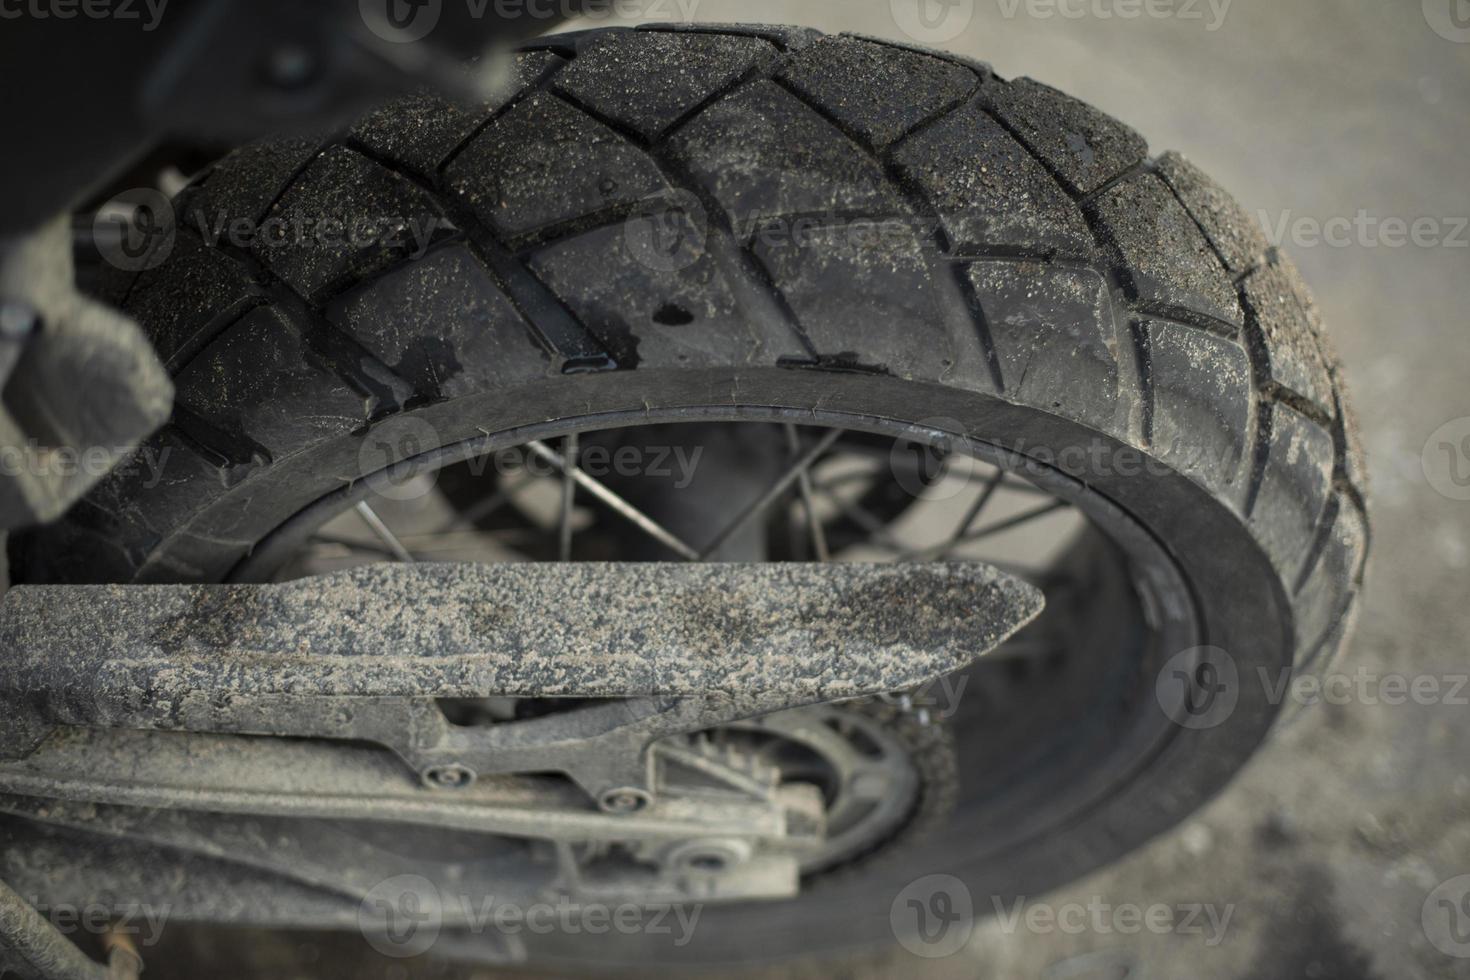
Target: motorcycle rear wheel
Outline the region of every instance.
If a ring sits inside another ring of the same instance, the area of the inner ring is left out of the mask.
[[[690,423],[848,430],[881,447],[913,445],[1012,476],[1085,517],[1083,542],[1067,552],[1086,586],[1047,594],[1068,641],[1058,656],[983,661],[951,721],[960,780],[953,814],[896,858],[811,884],[795,902],[707,908],[690,942],[649,934],[523,936],[531,960],[608,965],[717,963],[835,950],[889,939],[893,899],[914,878],[944,872],[968,884],[978,914],[1094,870],[1173,826],[1219,791],[1262,743],[1279,712],[1262,677],[1323,668],[1343,643],[1362,578],[1368,537],[1358,456],[1336,366],[1297,273],[1220,188],[1175,153],[1152,159],[1134,131],[1057,91],[936,52],[799,30],[735,27],[591,32],[540,41],[519,56],[516,91],[475,113],[424,96],[385,108],[329,140],[256,143],[225,158],[178,197],[178,232],[166,261],[118,280],[113,297],[149,331],[178,385],[175,418],[144,449],[164,466],[112,475],[59,524],[16,537],[10,548],[15,582],[227,581],[275,577],[327,522],[407,474],[428,474],[535,440]],[[393,217],[400,236],[330,249],[284,240],[228,241],[230,220],[290,230],[324,217]],[[1232,709],[1204,725],[1170,710],[1164,689],[1181,664],[1183,698],[1199,696],[1201,649],[1224,651],[1233,670]],[[352,925],[357,907],[349,901],[282,912],[293,925]],[[220,862],[203,873],[226,885],[236,870]]]

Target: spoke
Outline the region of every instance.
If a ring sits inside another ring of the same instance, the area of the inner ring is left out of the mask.
[[[844,451],[858,457],[882,460],[886,468],[899,467],[912,470],[918,465],[905,455],[891,458],[889,454],[879,447],[862,444],[852,444],[844,447]],[[1036,496],[1052,497],[1050,492],[1008,471],[1004,471],[1005,475],[1002,484],[1002,488],[1010,491]],[[988,466],[996,466],[977,456],[972,458],[974,462]],[[883,468],[874,471],[875,476],[880,475]]]
[[[899,555],[905,550],[888,533],[882,521],[859,503],[845,501],[826,486],[815,488],[830,500],[843,515],[861,526],[869,535],[872,542]]]
[[[415,559],[394,533],[387,526],[376,512],[365,500],[356,505],[356,512],[388,549],[397,561],[405,563],[414,563]]]
[[[393,553],[380,544],[360,541],[319,532],[310,536],[305,543],[310,547],[328,546],[343,549],[348,551],[372,554],[385,558],[393,558]]]
[[[728,541],[761,515],[795,483],[843,435],[844,430],[832,429],[812,447],[795,461],[792,466],[735,520],[720,533],[704,550],[700,557],[705,558],[715,553]]]
[[[978,529],[967,534],[961,539],[961,543],[970,543],[1011,530],[1059,511],[1067,509],[1072,505],[1065,501],[1057,500],[1048,504],[1042,505],[990,526]]]
[[[1004,471],[998,471],[987,482],[980,495],[968,510],[956,529],[946,541],[910,553],[900,560],[919,561],[942,560],[947,558],[951,552],[965,541],[967,535],[986,507],[1003,484],[1005,477]]]
[[[416,556],[427,549],[442,550],[458,548],[460,542],[484,542],[498,546],[521,542],[544,541],[544,531],[534,527],[514,527],[485,531],[476,530],[448,533],[430,531],[421,533],[400,535],[400,539]]]
[[[500,553],[511,551],[526,556],[541,553],[536,550],[546,543],[545,532],[534,528],[508,528],[494,531],[469,531],[452,533],[428,532],[417,534],[398,534],[399,539],[417,563],[450,560],[483,561],[486,550]],[[394,559],[394,553],[376,541],[355,541],[330,535],[316,534],[307,541],[316,550],[312,555],[313,559],[333,561],[354,555],[370,555],[380,559]],[[340,549],[345,555],[328,549]],[[499,557],[492,560],[507,560]]]
[[[492,530],[430,531],[400,534],[396,535],[412,555],[419,557],[429,551],[451,550],[457,548],[460,542],[484,542],[492,545],[501,546],[544,539],[544,531],[533,527],[516,527]],[[387,556],[394,554],[386,547],[377,541],[356,540],[346,537],[320,532],[311,536],[307,543],[314,546],[330,546]]]
[[[1046,497],[1051,496],[1050,492],[1025,480],[1008,476],[1003,482],[1002,486],[1009,491],[1036,496]]]
[[[540,441],[533,441],[526,444],[531,451],[563,472],[571,476],[575,483],[599,499],[656,540],[688,560],[700,560],[699,553],[626,501],[620,496],[600,482],[574,466],[569,466],[562,456]]]
[[[576,491],[576,482],[572,476],[573,468],[564,466],[563,469],[561,512],[559,528],[559,558],[563,563],[571,560],[573,536],[573,519]],[[565,438],[563,444],[563,459],[573,461],[577,458],[578,448],[578,434],[572,433]]]
[[[830,493],[849,485],[856,483],[865,483],[874,484],[886,474],[880,469],[875,469],[842,474],[819,482],[813,482],[812,486],[817,491]]]
[[[1067,509],[1071,505],[1064,501],[1053,501],[992,525],[972,531],[959,538],[901,556],[900,561],[930,561],[947,554],[959,546],[975,542],[1016,528],[1061,510]]]
[[[523,477],[513,485],[500,488],[492,495],[457,513],[451,521],[440,529],[440,533],[453,533],[458,531],[471,529],[477,523],[513,501],[521,492],[535,484],[538,478],[534,475]],[[453,507],[453,502],[445,498],[449,505]]]
[[[817,513],[810,469],[801,472],[798,478],[798,484],[802,500],[804,513],[815,555],[818,562],[830,562],[830,553],[825,533]],[[796,425],[788,423],[786,427],[788,442],[794,455],[800,451],[800,437]]]
[[[952,539],[956,543],[968,533],[1000,487],[1004,481],[1005,475],[1004,471],[998,471],[995,475],[989,480],[979,497],[967,512],[965,517],[956,530]]]

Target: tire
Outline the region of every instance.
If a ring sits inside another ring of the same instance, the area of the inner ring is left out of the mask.
[[[1003,81],[979,63],[868,39],[775,28],[652,28],[547,38],[518,55],[516,90],[496,105],[472,112],[422,96],[383,109],[332,138],[258,143],[227,156],[178,198],[179,234],[167,262],[117,284],[113,297],[147,329],[178,385],[174,418],[144,449],[167,462],[156,486],[143,467],[111,476],[62,521],[11,542],[12,577],[19,582],[161,582],[252,578],[275,538],[313,508],[361,486],[373,433],[410,419],[434,434],[416,458],[435,460],[489,433],[530,435],[563,419],[812,418],[825,411],[879,422],[947,419],[1126,515],[1177,569],[1200,643],[1229,651],[1242,679],[1267,669],[1322,670],[1345,642],[1369,547],[1362,466],[1337,364],[1300,276],[1226,193],[1177,153],[1150,158],[1138,133],[1033,80]],[[684,948],[610,935],[537,953],[603,963],[706,962],[826,950],[889,937],[889,904],[904,882],[928,871],[953,873],[987,895],[1034,895],[1112,860],[1172,826],[1220,790],[1258,747],[1280,713],[1265,691],[1244,682],[1228,724],[1178,729],[1100,803],[1001,855],[970,855],[962,822],[888,878],[876,874],[812,901],[706,910],[711,925]],[[416,260],[401,242],[335,249],[221,241],[218,218],[286,219],[350,213],[435,219],[433,247]],[[1149,465],[1099,467],[1086,448]],[[1132,697],[1152,697],[1147,677]]]

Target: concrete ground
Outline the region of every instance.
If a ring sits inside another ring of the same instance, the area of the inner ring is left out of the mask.
[[[1460,0],[1351,0],[949,0],[968,23],[942,46],[990,61],[1004,76],[1031,75],[1095,104],[1147,134],[1155,150],[1181,149],[1271,225],[1286,225],[1286,247],[1312,283],[1348,370],[1370,455],[1375,551],[1370,589],[1354,646],[1339,668],[1354,682],[1346,695],[1309,713],[1251,765],[1231,790],[1177,831],[1115,866],[1034,901],[1049,910],[1203,902],[1230,919],[1201,933],[1133,928],[1109,912],[1074,917],[1067,928],[990,919],[977,924],[966,946],[946,958],[924,959],[902,952],[854,963],[815,963],[761,972],[768,978],[856,977],[1259,980],[1470,977],[1470,935],[1470,878],[1435,889],[1470,870],[1470,691],[1456,681],[1470,672],[1470,499],[1470,430],[1470,334],[1461,305],[1470,273],[1470,179],[1470,27],[1470,4]],[[694,2],[698,20],[793,23],[910,41],[900,26],[912,0],[660,0],[666,14]],[[1390,675],[1433,680],[1440,694],[1401,704],[1381,682]],[[1335,218],[1357,223],[1338,244],[1312,243],[1312,229]],[[1393,224],[1426,218],[1419,244],[1392,245]],[[298,958],[278,975],[310,975]]]

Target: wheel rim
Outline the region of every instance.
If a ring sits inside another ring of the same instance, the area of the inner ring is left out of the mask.
[[[1089,495],[1085,487],[1044,466],[1030,465],[1020,471],[1006,464],[1017,460],[990,446],[931,426],[910,426],[889,421],[818,414],[806,416],[799,431],[788,423],[780,423],[789,438],[796,432],[793,455],[801,448],[821,444],[821,432],[847,431],[868,441],[829,443],[830,452],[816,457],[806,479],[790,481],[787,503],[793,512],[804,512],[812,503],[813,490],[821,496],[846,481],[858,486],[864,482],[860,474],[833,472],[836,450],[860,447],[870,463],[876,454],[882,460],[882,447],[905,439],[924,446],[947,439],[955,457],[981,462],[987,468],[967,470],[971,500],[956,494],[938,494],[961,518],[945,538],[953,543],[975,533],[965,546],[991,544],[1024,529],[1026,524],[1069,512],[1084,515],[1083,528],[1114,551],[1111,566],[1116,574],[1122,569],[1121,580],[1141,581],[1136,566],[1141,555],[1157,591],[1162,583],[1179,588],[1174,600],[1187,595],[1172,565],[1147,533],[1105,500]],[[1117,729],[1124,732],[1129,751],[1116,753],[1109,765],[1091,766],[1092,771],[1079,779],[1077,770],[1089,768],[1083,760],[1071,759],[1072,806],[1056,808],[1049,822],[1008,821],[1019,834],[993,838],[985,850],[997,850],[1034,836],[1043,836],[1083,807],[1105,800],[1114,782],[1127,776],[1130,767],[1137,766],[1171,734],[1167,727],[1157,725],[1145,732],[1136,717]],[[552,452],[573,449],[576,440],[595,440],[598,431],[630,431],[631,425],[607,425],[611,420],[604,416],[586,420],[566,420],[534,430],[491,437],[455,447],[441,447],[377,475],[376,486],[384,486],[383,477],[388,475],[388,484],[432,472],[474,455],[476,451],[498,451],[532,442]],[[333,512],[353,512],[360,531],[358,541],[334,541],[339,548],[363,547],[365,533],[387,559],[397,550],[412,552],[424,544],[410,535],[404,538],[390,528],[374,527],[375,509],[364,513],[353,496],[344,492],[304,510],[297,519],[277,530],[289,540],[301,541],[303,528],[326,526]],[[812,527],[833,531],[830,539],[841,541],[838,523],[857,524],[869,533],[869,540],[856,545],[851,539],[842,548],[851,560],[876,560],[881,556],[871,553],[874,521],[868,507],[873,489],[870,481],[868,495],[825,504],[827,521],[806,523],[805,547],[808,552],[821,552],[822,545]],[[1030,678],[1034,689],[1058,683],[1036,675],[1057,669],[1055,658],[1048,659],[1045,651],[1026,651],[1023,644],[990,659],[983,667],[991,675],[983,679],[982,691],[992,689],[1001,675],[1014,690],[1016,682]],[[1055,747],[1038,743],[1027,752],[1014,753],[1007,780],[1029,768],[1065,771],[1068,766],[1059,764]],[[1176,629],[1167,637],[1158,631],[1135,654],[1132,673],[1146,671],[1162,649],[1176,650],[1188,645],[1182,632]],[[1026,799],[1045,800],[1058,780],[1031,780],[1008,800],[988,800],[995,815],[1026,808]],[[256,551],[254,560],[237,568],[237,577],[258,579],[273,557],[279,567],[282,550],[269,538]],[[902,531],[896,530],[886,536],[900,538],[899,557],[931,559],[942,557],[942,542],[915,543]],[[557,558],[566,546],[567,528],[563,521],[553,527],[543,520],[538,533],[556,540]],[[565,483],[564,474],[553,466],[539,478]],[[754,424],[720,417],[729,410],[710,409],[712,419],[743,425]],[[658,427],[646,412],[638,420],[647,430]],[[677,413],[681,421],[699,413],[686,408]],[[761,415],[760,410],[741,410],[742,419]],[[442,559],[457,557],[435,553],[418,557]],[[1016,495],[1019,501],[1005,506],[1006,495]],[[581,540],[584,532],[573,529],[572,540]],[[1139,620],[1148,619],[1140,601]],[[962,683],[956,693],[952,688],[945,696],[965,692]],[[869,478],[883,469],[868,467]],[[998,511],[998,520],[981,519]],[[946,711],[951,706],[940,702],[937,710]],[[880,519],[876,531],[886,531]],[[892,449],[885,460],[891,467]],[[555,495],[565,504],[565,493]]]

